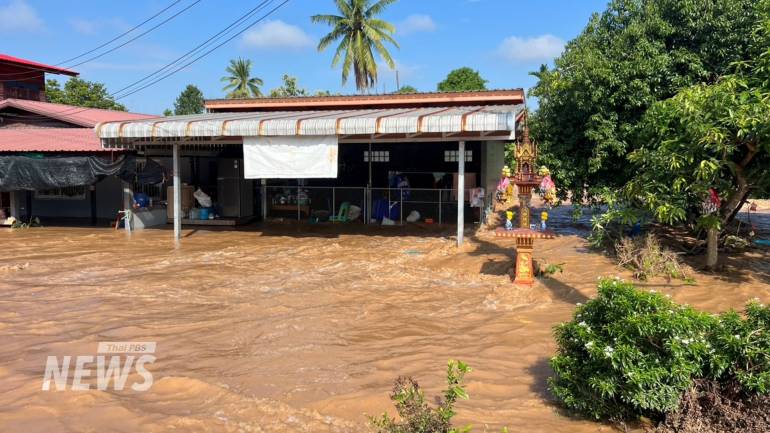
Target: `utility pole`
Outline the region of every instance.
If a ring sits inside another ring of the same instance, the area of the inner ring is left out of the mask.
[[[396,72],[396,86],[398,92],[400,89],[399,71],[397,69]]]

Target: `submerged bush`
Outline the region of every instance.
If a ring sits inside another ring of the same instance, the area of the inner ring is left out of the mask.
[[[634,277],[640,280],[644,280],[656,276],[679,279],[689,279],[687,268],[680,260],[676,254],[663,246],[654,234],[648,232],[647,236],[634,238],[624,237],[614,246],[619,266],[629,269],[634,272]]]
[[[598,297],[577,308],[573,320],[554,329],[559,351],[550,361],[555,375],[549,379],[549,390],[567,407],[595,419],[632,419],[642,416],[659,419],[679,406],[682,397],[698,379],[709,379],[738,384],[747,393],[767,393],[770,389],[770,309],[757,303],[748,304],[745,319],[733,311],[717,316],[696,311],[688,306],[679,305],[659,294],[639,291],[632,284],[617,280],[601,280]]]
[[[457,399],[469,399],[463,384],[464,375],[472,370],[468,365],[460,361],[449,360],[447,370],[447,388],[437,407],[431,407],[426,403],[424,394],[415,380],[410,377],[399,377],[396,381],[390,397],[394,404],[401,420],[398,421],[385,413],[380,417],[370,417],[370,422],[378,433],[454,433],[470,431],[470,427],[456,428],[451,425],[451,420],[455,414],[454,405]]]

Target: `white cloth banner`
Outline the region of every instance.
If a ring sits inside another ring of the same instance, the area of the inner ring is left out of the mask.
[[[275,136],[243,137],[244,167],[244,178],[249,179],[306,178],[336,178],[338,170],[338,136],[307,136],[295,137]]]

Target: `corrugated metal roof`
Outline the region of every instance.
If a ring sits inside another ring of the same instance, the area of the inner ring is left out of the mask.
[[[58,74],[61,74],[71,76],[76,76],[80,73],[68,69],[50,65],[48,65],[0,53],[0,62],[9,63],[32,69]]]
[[[30,100],[9,98],[0,100],[0,109],[11,107],[65,122],[84,127],[91,128],[101,122],[147,119],[156,118],[157,116],[144,114],[102,109],[88,108]]]
[[[101,152],[105,151],[91,128],[6,128],[0,130],[0,152]]]
[[[524,109],[523,105],[495,105],[487,106],[346,110],[336,110],[227,113],[211,113],[198,115],[170,117],[146,120],[102,123],[95,128],[99,137],[103,139],[133,138],[137,139],[205,137],[278,136],[403,134],[435,133],[488,132],[514,131],[516,118]]]
[[[267,97],[236,99],[214,99],[205,101],[205,107],[211,112],[260,111],[291,110],[318,110],[396,108],[438,107],[480,105],[510,105],[521,104],[525,102],[525,94],[523,89],[498,89],[494,90],[450,92],[421,92],[402,94],[340,95],[308,96],[276,97]]]

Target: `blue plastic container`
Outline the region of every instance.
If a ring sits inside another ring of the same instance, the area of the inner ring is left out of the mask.
[[[201,208],[200,211],[200,219],[203,220],[207,220],[209,219],[210,209],[208,208]]]

